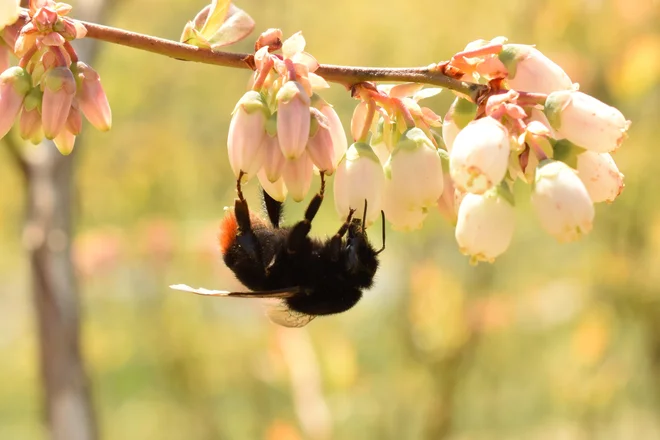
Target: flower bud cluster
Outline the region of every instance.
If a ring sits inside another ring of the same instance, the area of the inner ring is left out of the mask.
[[[421,84],[410,83],[395,85],[375,85],[364,83],[354,87],[354,95],[361,100],[355,110],[351,123],[352,136],[356,142],[349,150],[355,148],[362,153],[350,156],[347,152],[346,159],[339,164],[339,170],[335,179],[335,205],[339,215],[344,218],[351,209],[359,211],[367,200],[366,221],[367,226],[377,218],[382,209],[385,213],[385,217],[394,228],[400,230],[412,230],[420,228],[428,213],[429,208],[436,206],[445,186],[443,167],[443,157],[447,161],[446,152],[438,148],[439,135],[431,128],[441,128],[441,118],[428,108],[419,106],[419,100],[436,95],[441,89],[429,88],[423,89]]]
[[[289,191],[296,202],[302,199],[309,190],[313,167],[329,176],[336,171],[334,182],[335,209],[343,219],[352,211],[368,225],[378,218],[381,209],[394,229],[413,230],[421,227],[431,208],[437,206],[442,215],[456,225],[455,236],[460,249],[475,262],[492,262],[510,246],[515,227],[513,184],[519,180],[531,186],[531,202],[543,229],[562,242],[575,240],[592,230],[595,202],[612,202],[623,189],[623,178],[611,155],[623,142],[630,124],[619,111],[578,90],[563,69],[532,46],[507,44],[505,39],[472,42],[448,62],[433,67],[464,81],[490,85],[476,104],[465,97],[456,97],[443,119],[429,108],[420,106],[420,100],[436,95],[440,90],[413,83],[395,85],[355,84],[350,91],[358,101],[351,122],[352,145],[347,148],[342,125],[332,107],[312,91],[328,85],[314,73],[319,63],[304,51],[305,40],[298,33],[282,43],[279,30],[269,30],[258,39],[252,90],[246,93],[235,107],[228,142],[231,167],[237,177],[258,177],[266,192],[281,201]],[[282,48],[282,57],[270,52]]]
[[[492,261],[506,250],[513,236],[514,219],[512,187],[517,178],[531,185],[531,203],[540,220],[542,228],[561,242],[574,241],[591,230],[594,218],[594,203],[613,201],[623,189],[623,178],[611,155],[623,142],[630,124],[619,110],[577,90],[564,70],[532,46],[509,44],[501,37],[488,42],[481,40],[469,44],[464,51],[455,55],[447,65],[461,73],[464,80],[489,83],[491,90],[478,107],[463,98],[456,99],[445,116],[442,131],[450,159],[450,174],[456,193],[453,200],[458,201],[456,235],[461,252],[471,256],[471,261]],[[438,202],[442,212],[447,212],[447,197]]]
[[[111,111],[98,74],[86,64],[80,61],[69,41],[86,36],[86,29],[82,24],[65,16],[71,11],[71,6],[50,0],[30,0],[29,18],[21,28],[16,25],[5,28],[3,35],[5,44],[19,59],[18,66],[6,67],[0,76],[0,138],[5,136],[18,119],[19,136],[36,144],[45,137],[53,140],[61,154],[68,154],[72,151],[76,137],[82,129],[82,114],[99,130],[107,131],[111,124]]]
[[[305,41],[301,33],[295,34],[285,41],[281,41],[282,36],[280,30],[269,30],[260,37],[255,58],[256,69],[252,82],[252,90],[245,93],[234,109],[228,136],[228,150],[231,166],[235,176],[247,180],[256,176],[264,189],[276,200],[284,200],[288,192],[295,201],[301,201],[309,191],[314,170],[332,175],[347,149],[347,142],[343,127],[336,111],[313,90],[329,87],[324,79],[313,73],[318,67],[318,62],[309,54],[304,52]],[[282,57],[270,52],[281,47]]]

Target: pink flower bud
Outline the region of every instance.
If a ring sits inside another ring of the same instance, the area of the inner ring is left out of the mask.
[[[263,146],[267,136],[266,131],[266,125],[268,117],[268,110],[261,94],[255,91],[249,91],[239,100],[234,110],[229,129],[228,138],[228,149],[230,165],[237,178],[242,170],[247,180],[255,176],[264,163],[266,150]]]
[[[10,129],[16,118],[26,95],[32,87],[30,75],[21,67],[16,66],[6,70],[0,74],[0,138],[4,137]]]
[[[591,198],[594,203],[603,202],[612,203],[616,198],[624,189],[624,175],[620,173],[611,155],[607,153],[596,153],[591,151],[587,151],[577,156],[577,166],[578,176],[584,184]]]
[[[70,109],[69,114],[67,118],[66,125],[66,129],[70,132],[75,135],[79,134],[82,128],[82,117],[80,112],[77,107],[75,100],[74,100],[73,104]]]
[[[96,71],[84,63],[78,62],[76,65],[76,70],[78,81],[78,92],[77,97],[80,109],[91,124],[100,131],[108,131],[111,127],[111,109],[106,95],[101,84],[100,77]]]
[[[467,193],[461,203],[458,210],[458,218],[455,231],[455,236],[461,252],[471,257],[471,262],[476,263],[480,261],[493,262],[495,258],[504,253],[511,243],[515,226],[515,215],[513,206],[506,200],[499,196],[495,188],[481,195]]]
[[[463,98],[456,98],[450,107],[445,116],[442,126],[442,136],[448,152],[451,152],[455,138],[462,129],[476,117],[476,111],[477,107],[474,103]]]
[[[20,4],[19,0],[0,0],[0,29],[12,24],[18,19],[20,11]]]
[[[53,140],[57,148],[62,155],[69,155],[73,150],[76,136],[65,128],[63,128]]]
[[[594,217],[594,210],[593,203],[584,185],[575,171],[563,162],[547,160],[537,170],[531,201],[540,219],[542,227],[561,242],[575,241],[585,234],[591,231]]]
[[[285,162],[285,159],[280,148],[277,136],[265,135],[263,146],[265,156],[263,165],[264,175],[268,180],[270,182],[274,182],[280,179]]]
[[[344,158],[338,165],[334,183],[335,208],[341,218],[346,218],[351,208],[355,209],[354,218],[362,218],[365,200],[367,201],[367,210],[365,223],[368,227],[378,216],[381,210],[384,182],[384,174],[379,160],[369,145],[365,143],[354,143],[347,150]]]
[[[333,162],[334,158],[334,152],[331,133],[328,129],[319,125],[315,134],[308,140],[307,151],[313,163],[320,171],[324,171],[327,175],[331,175],[334,171],[334,166]]]
[[[277,132],[282,152],[287,159],[295,159],[301,156],[304,151],[308,141],[310,129],[310,99],[300,84],[294,81],[288,81],[277,93],[278,110],[277,119]]]
[[[572,89],[572,82],[563,69],[532,46],[516,44],[505,44],[499,58],[506,67],[508,72],[507,83],[511,89],[522,92],[541,93],[548,94],[554,91]]]
[[[313,173],[313,165],[307,152],[305,150],[297,159],[286,159],[282,175],[284,182],[294,201],[299,202],[303,200],[310,189]]]
[[[345,132],[340,119],[335,110],[327,103],[324,102],[318,107],[321,112],[328,120],[329,130],[332,138],[333,152],[334,154],[332,162],[333,164],[332,168],[335,169],[345,154],[348,146]]]
[[[361,101],[355,108],[351,120],[351,134],[353,139],[357,141],[359,138],[366,122],[366,118],[368,113],[368,107],[366,101]]]
[[[485,117],[471,122],[456,136],[450,156],[450,170],[452,179],[458,189],[476,194],[481,194],[501,182],[507,172],[510,148],[509,134],[506,128],[498,121],[490,117]]]
[[[53,139],[64,129],[74,97],[76,90],[76,82],[71,70],[65,67],[56,67],[46,72],[42,80],[43,91],[42,114],[42,121],[45,138]]]
[[[19,124],[19,132],[21,137],[26,140],[29,140],[36,145],[43,139],[43,134],[41,118],[41,112],[42,92],[37,88],[32,88],[25,98]]]
[[[19,131],[21,138],[29,141],[36,145],[42,141],[43,137],[43,133],[41,119],[41,114],[36,107],[30,111],[23,109],[19,123]]]
[[[262,168],[257,174],[258,179],[263,189],[274,199],[278,201],[283,202],[285,199],[288,191],[284,181],[283,176],[273,182],[272,183],[266,175],[265,168]]]
[[[422,130],[418,128],[413,128],[408,130],[403,134],[393,150],[389,159],[385,166],[385,175],[390,180],[402,207],[408,210],[413,210],[434,206],[442,193],[444,184],[442,166],[442,161],[435,147]]]
[[[585,149],[600,153],[611,152],[617,149],[626,137],[626,133],[630,124],[619,110],[581,92],[575,91],[562,91],[550,94],[546,101],[544,111],[551,125],[556,131],[559,138],[564,138]]]

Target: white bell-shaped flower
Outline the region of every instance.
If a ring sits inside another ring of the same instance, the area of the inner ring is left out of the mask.
[[[498,121],[491,117],[486,117],[470,122],[456,137],[450,155],[450,170],[452,179],[458,189],[472,193],[481,194],[500,183],[506,174],[509,159],[510,147],[509,133],[505,127]]]
[[[532,203],[539,217],[542,227],[561,242],[568,242],[578,240],[582,235],[591,231],[593,225],[594,215],[593,203],[584,185],[575,171],[563,162],[549,160],[543,162],[537,170],[534,187],[531,198]]]

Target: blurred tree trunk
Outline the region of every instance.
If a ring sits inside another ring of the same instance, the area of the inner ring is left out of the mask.
[[[38,323],[41,373],[44,391],[46,419],[53,440],[87,440],[97,438],[95,421],[89,388],[89,384],[80,350],[80,321],[78,292],[71,257],[73,158],[61,158],[53,145],[40,145],[27,163],[28,207],[28,217],[24,234],[24,240],[30,254],[33,291]]]
[[[51,440],[92,440],[98,437],[89,383],[80,349],[80,306],[75,274],[71,256],[74,167],[74,155],[66,157],[61,156],[51,141],[45,141],[37,146],[25,147],[12,138],[10,133],[6,140],[24,176],[27,188],[26,203],[27,216],[23,236],[24,244],[30,256],[33,295],[37,318],[39,341],[40,365],[44,396],[44,410]],[[104,17],[113,1],[90,0],[79,2],[74,12],[76,18],[99,21]],[[76,48],[81,59],[91,64],[97,53],[97,45],[92,40],[78,42]],[[79,138],[75,149],[81,149],[81,143]]]

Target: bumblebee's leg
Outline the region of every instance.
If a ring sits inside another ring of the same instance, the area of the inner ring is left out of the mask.
[[[385,250],[386,235],[385,226],[385,215],[383,210],[381,210],[382,228],[382,247],[377,252],[376,250],[376,255],[380,254],[381,252]]]
[[[352,217],[356,209],[350,209],[346,220],[341,226],[337,233],[331,238],[328,245],[330,250],[331,259],[334,261],[338,260],[340,256],[342,243],[342,239],[348,230],[352,220]]]
[[[237,180],[237,193],[238,197],[235,201],[235,214],[238,228],[238,232],[236,238],[237,242],[250,258],[258,262],[262,262],[260,247],[256,237],[251,227],[250,214],[247,202],[244,197],[241,188],[241,179],[245,173],[241,171]]]
[[[282,203],[274,199],[262,188],[262,192],[264,204],[265,209],[272,226],[279,229],[282,216]]]
[[[287,240],[287,250],[291,253],[297,252],[301,247],[305,241],[311,229],[311,223],[318,211],[323,200],[325,187],[325,177],[323,172],[320,173],[321,181],[321,186],[319,192],[315,195],[306,209],[304,219],[293,226]]]

